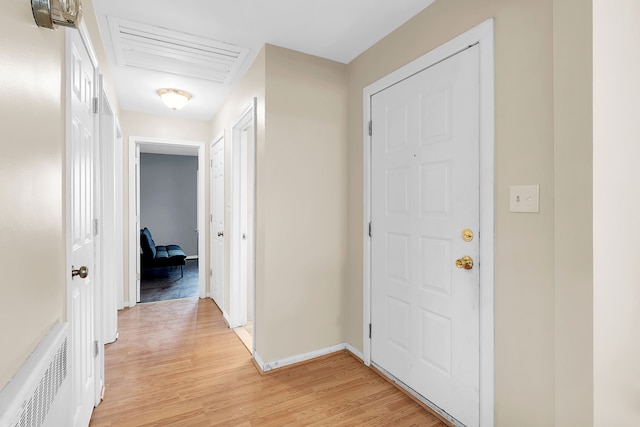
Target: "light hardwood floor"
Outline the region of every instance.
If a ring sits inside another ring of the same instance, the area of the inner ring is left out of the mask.
[[[249,353],[234,332],[226,327],[220,311],[210,299],[185,299],[140,305],[119,313],[119,340],[106,346],[106,391],[103,402],[95,409],[90,427],[119,426],[310,426],[408,426],[445,427],[447,426],[348,353],[342,352],[261,375],[253,364]]]

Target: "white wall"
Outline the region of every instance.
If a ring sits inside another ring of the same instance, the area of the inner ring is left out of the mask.
[[[197,227],[197,185],[198,157],[189,156],[141,153],[140,160],[140,201],[141,227],[147,227],[151,232],[156,245],[176,244],[182,247],[187,256],[198,256],[198,237],[195,231]]]
[[[593,0],[593,7],[593,130],[593,164],[594,308],[594,424],[598,427],[640,425],[640,267],[637,237],[640,233],[640,168],[637,163],[640,156],[640,27],[640,5],[637,0]]]

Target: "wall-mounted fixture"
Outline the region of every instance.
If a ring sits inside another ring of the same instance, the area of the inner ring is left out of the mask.
[[[57,25],[66,26],[76,28],[79,26],[82,15],[82,11],[81,0],[31,0],[32,10],[36,24],[40,27],[55,29]]]
[[[177,110],[183,108],[191,98],[191,94],[187,92],[175,89],[164,88],[158,90],[158,94],[161,98],[165,105],[174,110]]]

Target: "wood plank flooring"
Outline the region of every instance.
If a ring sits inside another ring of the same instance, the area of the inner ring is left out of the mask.
[[[200,426],[407,426],[446,427],[443,423],[348,353],[342,352],[261,375],[254,366],[249,353],[234,332],[227,327],[217,306],[209,299],[194,298],[138,305],[119,313],[119,340],[106,346],[106,391],[103,402],[94,410],[90,427],[129,426],[195,427]]]
[[[163,267],[144,269],[140,285],[140,302],[144,303],[192,297],[196,297],[199,295],[198,270],[198,260],[187,260],[183,269],[183,275],[181,278],[180,267]]]

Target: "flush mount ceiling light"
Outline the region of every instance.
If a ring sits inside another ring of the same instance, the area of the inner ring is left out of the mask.
[[[161,98],[165,104],[165,105],[174,110],[177,110],[183,108],[191,98],[191,94],[181,90],[164,88],[158,90],[158,94]]]

